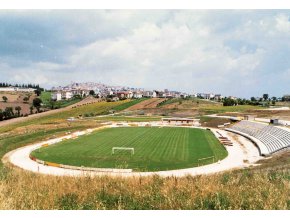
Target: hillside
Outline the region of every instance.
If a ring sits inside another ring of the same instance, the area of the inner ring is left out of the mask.
[[[0,164],[0,209],[286,209],[290,209],[289,193],[290,187],[289,152],[261,162],[262,165],[245,170],[239,170],[222,173],[216,175],[178,178],[173,177],[165,178],[157,176],[142,178],[97,177],[93,178],[88,177],[78,178],[48,176],[35,174],[17,169],[9,165]],[[0,127],[0,157],[12,150],[31,143],[63,135],[69,132],[100,126],[102,123],[96,122],[97,116],[92,119],[78,119],[72,123],[65,120],[69,117],[81,115],[86,113],[96,115],[106,114],[115,107],[125,104],[131,101],[121,101],[119,102],[104,102],[88,103],[77,106],[71,106],[65,109],[55,110],[52,115],[44,113],[38,116],[9,125]],[[101,122],[109,121],[112,118],[103,116]],[[237,109],[229,107],[227,111]],[[183,112],[178,108],[175,112]],[[117,119],[123,119],[120,115]],[[142,119],[148,119],[144,115]],[[222,106],[217,109],[222,110]]]
[[[21,107],[21,111],[20,113],[24,115],[27,114],[27,115],[30,114],[30,107],[32,104],[33,99],[37,97],[34,93],[16,92],[0,92],[0,108],[3,112],[4,111],[6,107],[13,107],[11,108],[15,109],[15,107],[19,106]],[[4,96],[8,98],[7,102],[4,102],[3,97]],[[28,101],[24,101],[25,96],[26,97],[28,98]],[[33,112],[37,111],[34,108]]]

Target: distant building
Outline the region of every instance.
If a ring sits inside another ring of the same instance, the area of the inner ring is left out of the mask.
[[[198,97],[205,99],[209,99],[207,100],[213,99],[215,95],[212,93],[198,93],[197,96]]]
[[[69,91],[65,92],[60,93],[62,94],[62,99],[64,99],[68,100],[72,98],[73,97],[73,93]]]
[[[161,98],[165,98],[166,97],[166,93],[162,91],[154,91],[156,94],[155,98],[156,97]]]
[[[214,99],[215,101],[219,101],[223,99],[225,99],[223,98],[225,97],[220,94],[215,94]]]
[[[51,95],[51,99],[55,101],[59,101],[62,100],[62,94],[59,92],[53,92]]]
[[[188,95],[184,93],[179,96],[182,98],[187,98],[188,96]]]
[[[154,91],[144,91],[143,93],[143,97],[150,98],[156,98],[157,97],[157,93]]]
[[[113,96],[112,101],[115,102],[119,101],[119,98],[118,97],[114,97]]]
[[[72,93],[72,96],[79,95],[82,97],[85,97],[89,95],[90,90],[78,89],[70,89],[72,90],[67,90],[67,91]]]
[[[57,92],[52,92],[51,97],[52,100],[57,101],[64,100],[68,100],[72,98],[73,98],[74,94],[70,91],[55,91]]]
[[[37,89],[29,88],[13,87],[12,87],[1,87],[0,90],[0,92],[33,92]]]
[[[231,96],[228,97],[228,98],[233,100],[237,100],[237,97]]]
[[[194,98],[198,97],[196,93],[194,93],[190,96],[192,97],[196,97]]]
[[[117,97],[121,99],[124,98],[125,98],[129,99],[133,97],[133,93],[130,91],[120,91],[116,93]]]
[[[290,95],[284,95],[283,98],[285,101],[290,101]]]
[[[143,96],[142,92],[136,91],[134,92],[133,93],[133,98],[137,98],[138,99],[143,97]]]

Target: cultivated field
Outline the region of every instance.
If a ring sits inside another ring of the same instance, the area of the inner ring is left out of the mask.
[[[169,128],[147,127],[118,127],[99,131],[87,136],[83,136],[77,139],[69,140],[50,146],[41,148],[33,152],[32,155],[39,159],[51,162],[77,166],[95,167],[104,168],[128,168],[137,171],[155,171],[177,169],[194,167],[198,165],[198,159],[215,156],[215,161],[220,160],[226,157],[227,152],[211,132],[207,130],[186,128]],[[130,151],[118,151],[112,156],[112,147],[127,147],[134,148],[136,154],[132,155]],[[206,163],[212,163],[212,159],[204,162]]]
[[[164,99],[156,98],[149,98],[151,99],[147,99],[131,107],[130,107],[126,109],[130,111],[132,110],[136,110],[147,109],[156,108],[159,103],[163,101],[164,101]]]
[[[6,107],[12,107],[14,111],[15,109],[15,107],[20,106],[21,108],[20,114],[24,114],[22,115],[28,114],[26,115],[30,114],[30,109],[29,109],[32,104],[33,99],[36,97],[38,97],[33,93],[15,92],[0,92],[0,108],[3,112],[4,111]],[[4,96],[6,96],[8,100],[6,101],[8,102],[4,102],[2,98]],[[27,97],[30,99],[26,102],[24,102],[23,98]],[[33,109],[33,112],[37,111],[35,110],[37,109]]]

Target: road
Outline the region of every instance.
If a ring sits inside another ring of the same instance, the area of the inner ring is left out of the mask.
[[[79,102],[64,108],[57,109],[44,112],[30,115],[27,117],[21,117],[8,120],[2,121],[0,123],[0,127],[3,127],[9,125],[26,121],[31,120],[37,118],[43,117],[48,115],[55,114],[72,109],[74,107],[92,103],[101,101],[102,100],[98,99],[92,97],[88,97]]]

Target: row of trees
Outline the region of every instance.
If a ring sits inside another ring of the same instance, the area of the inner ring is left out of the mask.
[[[9,87],[13,86],[11,87],[27,88],[41,89],[43,92],[43,88],[40,87],[39,84],[12,84],[8,83],[0,82],[0,87]]]
[[[6,107],[4,110],[0,109],[0,121],[6,120],[23,116],[28,116],[28,114],[23,114],[21,113],[22,109],[21,106],[17,106],[15,107]],[[31,105],[29,109],[30,109],[30,114],[33,114],[34,112],[34,107],[37,111],[37,113],[43,112],[39,109],[41,109],[42,100],[38,98],[35,98],[33,101],[33,105]]]
[[[28,103],[30,96],[25,96],[23,99],[23,103]],[[2,96],[2,100],[6,103],[8,101],[8,97],[4,96]]]
[[[22,116],[24,115],[20,113],[22,109],[20,106],[16,106],[14,109],[16,110],[14,112],[13,107],[7,107],[2,111],[0,108],[0,121],[5,120],[6,120]]]
[[[275,105],[278,100],[282,100],[276,97],[272,97],[270,98],[268,94],[263,94],[263,96],[259,98],[251,97],[250,100],[246,99],[237,98],[237,99],[228,98],[224,98],[223,101],[223,105],[226,106],[244,105],[262,105],[264,106]]]

